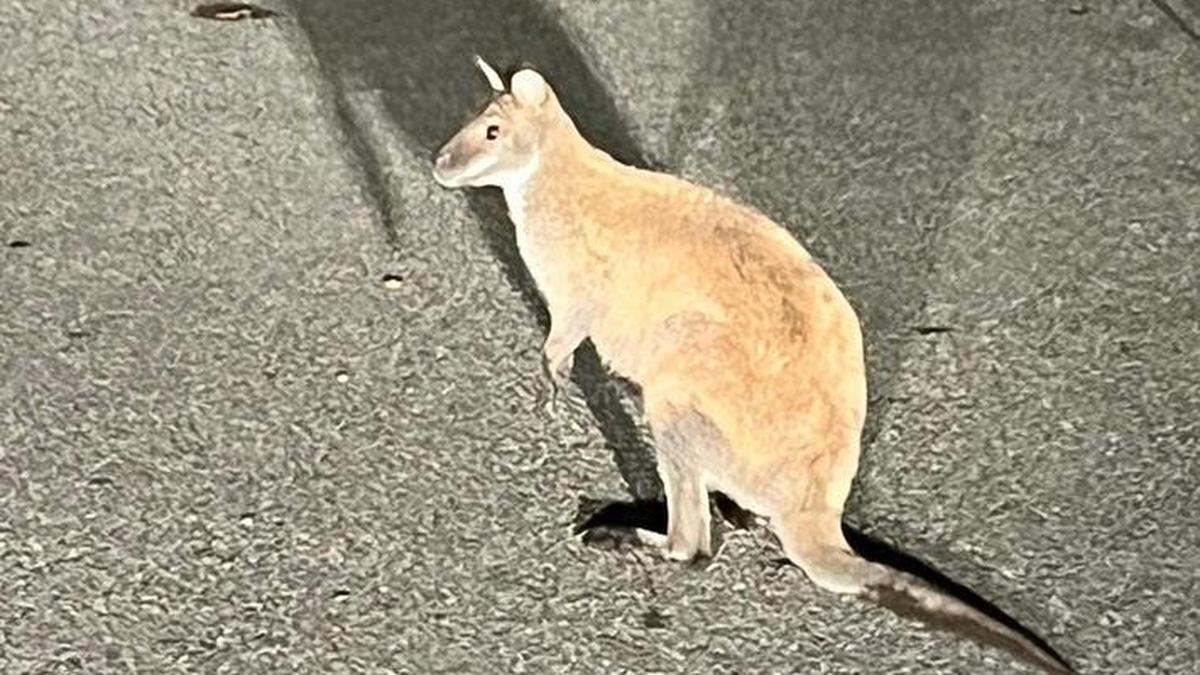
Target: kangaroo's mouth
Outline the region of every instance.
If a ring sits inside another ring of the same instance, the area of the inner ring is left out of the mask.
[[[474,157],[465,162],[459,161],[451,151],[443,150],[434,161],[433,175],[436,181],[443,187],[452,188],[471,186],[480,184],[480,180],[497,162],[497,158],[492,156],[480,156]]]

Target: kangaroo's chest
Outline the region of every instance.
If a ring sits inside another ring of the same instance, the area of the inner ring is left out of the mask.
[[[549,233],[549,226],[542,223],[531,222],[526,213],[523,202],[519,197],[515,199],[506,195],[508,203],[509,216],[515,228],[515,238],[519,254],[541,292],[545,295],[554,293],[551,289],[555,282],[555,275],[553,271],[553,238]]]

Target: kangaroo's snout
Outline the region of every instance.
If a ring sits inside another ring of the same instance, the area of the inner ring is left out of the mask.
[[[453,154],[448,147],[443,147],[437,151],[433,159],[433,176],[438,183],[444,187],[459,187],[458,182],[455,180],[454,171],[451,170],[453,166]]]

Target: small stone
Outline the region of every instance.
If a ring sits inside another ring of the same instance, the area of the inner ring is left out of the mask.
[[[1081,15],[1086,14],[1089,10],[1086,4],[1080,2],[1076,2],[1078,3],[1073,3],[1069,6],[1068,10],[1071,14],[1076,15]]]
[[[389,290],[396,290],[402,287],[403,283],[403,279],[399,275],[393,274],[387,274],[382,277],[383,286]]]
[[[340,370],[335,373],[335,377],[336,381],[343,384],[347,383],[350,379],[350,374],[344,370]]]
[[[651,608],[642,615],[642,620],[644,627],[652,629],[659,629],[667,627],[668,617],[655,608]]]
[[[227,21],[236,21],[244,19],[264,19],[276,16],[274,11],[245,3],[223,2],[215,2],[196,6],[191,13],[193,17]]]

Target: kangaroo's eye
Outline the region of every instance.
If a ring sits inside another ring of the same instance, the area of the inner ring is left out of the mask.
[[[498,137],[500,129],[498,125],[488,125],[486,132],[486,138],[489,140],[494,140]]]

